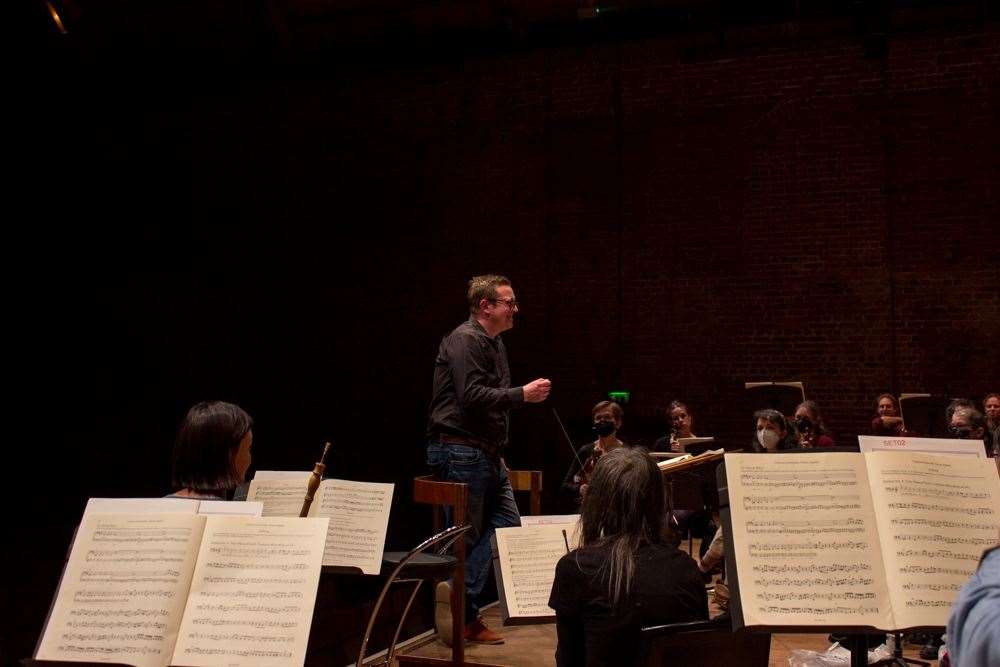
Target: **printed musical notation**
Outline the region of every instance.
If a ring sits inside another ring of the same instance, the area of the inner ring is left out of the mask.
[[[171,653],[201,536],[204,519],[192,514],[145,514],[129,515],[94,514],[84,516],[37,657],[44,659],[78,659],[124,662],[142,667],[159,667]]]
[[[980,458],[923,454],[903,456],[895,452],[878,452],[868,455],[868,467],[874,502],[881,510],[878,514],[883,552],[892,563],[886,567],[886,575],[899,617],[908,625],[942,625],[960,587],[975,569],[983,549],[995,542],[998,528],[996,475]]]
[[[326,479],[321,482],[309,510],[309,517],[329,518],[329,531],[322,565],[356,567],[366,574],[378,574],[381,568],[383,550],[394,488],[392,484],[374,483],[335,479]],[[304,472],[301,477],[271,477],[253,480],[248,491],[248,499],[263,502],[263,516],[296,517],[301,512],[309,475]]]
[[[383,551],[394,488],[393,484],[385,484],[331,479],[323,482],[315,500],[312,515],[329,518],[329,531],[323,561],[323,565],[359,567],[365,574],[378,574],[381,568]]]
[[[256,657],[288,660],[290,664],[301,664],[304,658],[327,531],[327,519],[208,517],[201,552],[194,572],[183,620],[174,652],[175,663],[200,667]],[[274,576],[272,566],[279,564],[294,565],[301,576]],[[218,553],[226,553],[230,559],[222,569],[214,559]]]
[[[171,664],[196,666],[252,664],[299,665],[303,663],[328,523],[326,519],[265,519],[243,516],[207,516],[190,513],[134,514],[93,513],[84,516],[36,657],[42,659],[120,662],[141,667],[165,667]],[[279,566],[287,566],[294,574],[285,574]]]
[[[503,590],[507,616],[515,618],[542,618],[554,616],[554,612],[548,605],[557,563],[561,557],[567,553],[567,543],[575,532],[575,527],[570,524],[534,524],[536,525],[497,529],[496,534],[496,547],[500,565],[500,577]],[[569,545],[576,543],[574,538]]]
[[[768,457],[749,455],[727,455],[726,460],[730,489],[732,520],[743,610],[747,624],[772,625],[824,624],[833,625],[876,625],[887,621],[885,582],[878,567],[879,547],[873,520],[863,461],[849,455],[809,455]]]

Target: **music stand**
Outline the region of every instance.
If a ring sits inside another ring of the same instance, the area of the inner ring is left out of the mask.
[[[946,421],[946,410],[952,399],[945,396],[920,393],[904,393],[899,396],[899,410],[904,426],[909,434],[925,437],[948,437],[948,429],[949,425]]]
[[[755,628],[747,628],[742,610],[738,571],[735,556],[735,550],[728,545],[725,551],[725,558],[727,577],[727,584],[730,590],[730,615],[734,632],[742,628],[753,632]],[[719,499],[719,512],[725,534],[729,536],[733,535],[733,528],[725,461],[716,468],[716,477]],[[868,667],[868,649],[867,634],[846,628],[835,628],[848,636],[844,645],[851,653],[850,667]],[[899,658],[904,667],[907,662],[929,667],[926,663],[902,657],[900,642],[897,639],[893,660]],[[808,632],[813,633],[819,631],[821,627],[790,627],[777,630],[781,632]],[[816,449],[802,448],[790,450],[779,450],[779,453],[795,454],[800,453],[817,453]],[[819,452],[838,451],[858,451],[849,447],[824,447]]]
[[[806,396],[803,381],[762,381],[760,382],[746,382],[745,387],[749,404],[749,414],[762,409],[773,409],[788,417],[793,416],[797,406],[804,401]]]

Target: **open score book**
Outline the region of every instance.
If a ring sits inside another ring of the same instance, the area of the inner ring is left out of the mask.
[[[734,626],[810,627],[868,627],[886,631],[945,626],[955,595],[976,569],[983,551],[997,543],[1000,526],[1000,483],[994,461],[962,456],[878,450],[870,453],[726,454],[725,459],[731,519],[727,567],[734,566],[738,600],[733,608]]]
[[[327,531],[327,519],[268,518],[237,516],[209,516],[179,513],[110,514],[87,513],[81,523],[35,658],[45,660],[125,663],[139,667],[245,665],[270,665],[296,667],[304,664]]]

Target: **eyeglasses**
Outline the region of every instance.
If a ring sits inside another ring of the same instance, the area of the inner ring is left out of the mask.
[[[496,303],[501,303],[505,304],[508,308],[512,310],[518,307],[518,303],[516,299],[513,298],[507,299],[491,298],[487,300]]]

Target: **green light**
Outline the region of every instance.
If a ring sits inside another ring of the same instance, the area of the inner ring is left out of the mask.
[[[613,401],[620,404],[627,404],[630,399],[630,391],[624,391],[621,390],[617,391],[609,391],[608,396],[609,400]]]

